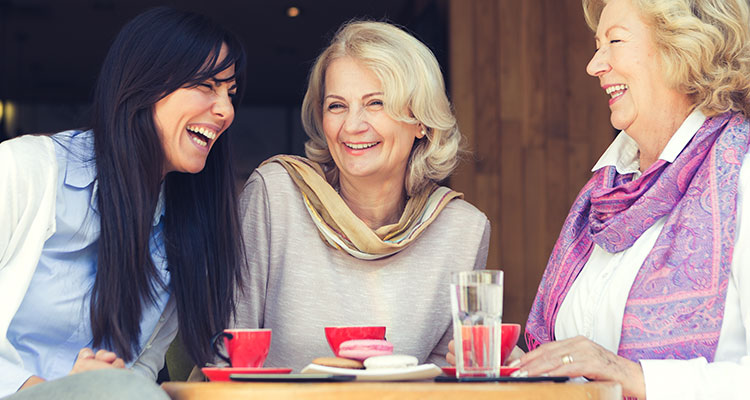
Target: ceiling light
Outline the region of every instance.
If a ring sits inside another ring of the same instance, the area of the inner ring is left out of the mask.
[[[294,18],[300,15],[300,10],[298,7],[290,6],[292,7],[288,7],[286,11],[287,16],[291,18]]]

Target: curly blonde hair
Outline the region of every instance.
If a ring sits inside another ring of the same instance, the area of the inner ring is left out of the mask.
[[[747,0],[630,0],[645,22],[653,28],[653,36],[659,50],[666,80],[672,87],[689,96],[694,106],[710,117],[728,111],[739,111],[750,117],[750,16]],[[591,30],[596,30],[602,10],[609,0],[582,0],[586,20]]]
[[[462,138],[450,103],[445,92],[445,87],[439,64],[430,50],[421,42],[400,28],[385,22],[363,21],[351,21],[340,27],[329,45],[318,57],[310,72],[307,90],[302,104],[301,115],[303,126],[309,138],[305,145],[306,156],[312,160],[327,166],[329,172],[328,179],[334,185],[338,184],[338,169],[333,161],[324,135],[322,121],[322,110],[326,70],[335,59],[350,57],[361,62],[377,76],[383,87],[385,110],[393,120],[424,125],[426,135],[414,143],[408,162],[405,186],[408,197],[420,192],[428,183],[441,181],[449,176],[457,166],[459,153],[462,149]]]

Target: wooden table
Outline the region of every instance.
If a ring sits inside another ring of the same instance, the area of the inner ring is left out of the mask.
[[[205,382],[166,382],[161,385],[173,400],[214,399],[272,399],[276,400],[297,399],[309,400],[336,399],[368,400],[373,399],[438,399],[504,400],[508,399],[519,400],[576,399],[599,400],[622,400],[621,386],[613,382],[564,383],[442,383],[421,381],[419,382],[352,382],[330,383],[269,383]]]

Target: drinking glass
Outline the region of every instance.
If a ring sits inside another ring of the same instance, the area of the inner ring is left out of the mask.
[[[498,270],[471,271],[456,272],[451,275],[451,300],[456,358],[456,378],[467,377],[499,377],[501,364],[501,331],[503,304],[503,272]]]

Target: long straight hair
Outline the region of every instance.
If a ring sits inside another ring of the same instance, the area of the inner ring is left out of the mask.
[[[193,86],[234,65],[239,94],[245,78],[245,53],[239,41],[231,34],[204,16],[163,7],[144,12],[125,25],[114,41],[103,64],[94,93],[92,127],[94,132],[98,187],[98,207],[101,219],[97,271],[90,301],[94,346],[106,345],[126,360],[132,360],[139,352],[140,323],[144,306],[154,302],[156,289],[167,284],[160,280],[151,256],[149,242],[162,179],[165,157],[153,116],[155,103],[179,88]],[[194,362],[200,365],[212,359],[209,343],[211,334],[227,326],[234,311],[234,291],[242,277],[241,268],[244,257],[237,207],[237,196],[227,134],[223,134],[214,145],[203,170],[197,174],[169,173],[165,179],[164,241],[170,277],[169,285],[176,300],[181,338]],[[223,43],[228,47],[228,55],[222,60],[217,59]],[[233,101],[238,105],[239,95]]]

